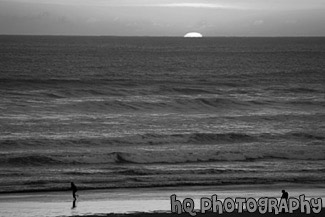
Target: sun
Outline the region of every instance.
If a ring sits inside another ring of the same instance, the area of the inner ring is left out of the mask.
[[[197,32],[190,32],[186,34],[185,33],[184,37],[193,37],[198,38],[203,37],[202,34],[201,34]]]

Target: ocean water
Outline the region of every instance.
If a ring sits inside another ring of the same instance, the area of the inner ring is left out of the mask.
[[[99,37],[17,36],[0,36],[0,192],[42,191],[47,190],[67,190],[72,180],[82,189],[183,186],[212,186],[245,184],[251,185],[289,183],[317,185],[325,182],[325,38],[199,38]]]

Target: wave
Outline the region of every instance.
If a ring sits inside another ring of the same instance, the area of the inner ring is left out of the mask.
[[[186,94],[213,93],[216,91],[206,90],[208,84],[212,90],[215,88],[215,83],[203,82],[195,81],[195,84],[190,80],[173,80],[172,78],[156,76],[158,77],[151,77],[147,79],[143,78],[139,79],[134,76],[118,77],[107,75],[107,77],[103,77],[90,75],[85,75],[83,78],[79,73],[76,75],[67,75],[60,77],[52,77],[49,75],[44,76],[44,78],[36,77],[31,77],[29,73],[28,75],[0,77],[0,84],[6,85],[4,87],[19,85],[18,87],[23,87],[27,86],[36,87],[40,87],[45,86],[51,89],[54,89],[64,87],[73,89],[78,86],[80,91],[85,87],[88,89],[92,88],[96,89],[99,87],[104,89],[109,88],[112,86],[119,90],[135,90],[132,88],[146,89],[155,92],[157,91],[163,93],[179,93]],[[154,85],[158,85],[153,89],[153,85]],[[220,81],[221,85],[224,81]]]
[[[128,153],[120,152],[108,154],[113,157],[115,163],[151,164],[164,163],[168,164],[191,163],[216,162],[233,161],[245,161],[268,160],[273,159],[280,160],[278,159],[287,160],[325,160],[324,153],[314,154],[315,153],[301,152],[297,153],[293,152],[289,152],[285,154],[281,153],[246,153],[233,151],[217,152],[213,152],[209,153],[183,153],[184,154],[176,153],[161,153],[158,155],[151,153],[143,153],[139,154],[135,153]]]
[[[104,147],[110,145],[130,145],[134,146],[145,145],[178,144],[219,144],[234,143],[251,142],[258,141],[260,137],[265,137],[262,135],[254,135],[235,133],[191,133],[189,134],[144,134],[131,136],[121,137],[102,138],[80,139],[10,139],[0,140],[0,146],[4,150],[20,148],[32,148],[49,146],[50,147],[61,147],[68,146],[72,148],[75,147],[82,147],[91,146]]]
[[[325,141],[325,136],[317,134],[302,132],[290,132],[282,134],[268,134],[270,133],[255,134],[235,133],[232,132],[228,133],[199,133],[177,134],[156,134],[152,133],[121,137],[93,138],[89,138],[77,139],[73,138],[69,139],[4,139],[0,140],[0,147],[4,150],[12,150],[24,148],[42,148],[47,146],[52,148],[69,147],[73,148],[76,147],[80,147],[80,148],[89,146],[94,147],[119,146],[123,145],[135,147],[145,145],[170,145],[185,144],[196,145],[205,144],[214,145],[261,142],[259,143],[271,142],[275,143],[289,141],[305,142],[306,145],[322,145]]]
[[[262,104],[268,104],[271,102],[242,101],[238,99],[224,98],[213,96],[204,96],[196,95],[192,96],[182,95],[173,95],[169,96],[155,95],[149,96],[139,96],[117,97],[109,97],[107,98],[103,97],[75,98],[77,99],[70,98],[59,100],[53,103],[61,104],[62,108],[70,108],[77,109],[82,111],[90,109],[100,111],[105,110],[105,112],[138,112],[177,111],[195,112],[200,111],[223,111],[247,109],[260,106]]]
[[[17,154],[13,156],[2,155],[0,162],[2,165],[15,166],[35,166],[58,165],[72,165],[111,164],[142,164],[146,165],[153,164],[180,164],[212,162],[246,162],[272,160],[300,160],[319,161],[325,160],[325,156],[324,151],[321,150],[317,152],[309,149],[301,150],[287,150],[284,152],[275,151],[271,148],[269,149],[264,147],[263,149],[250,149],[236,150],[232,149],[226,150],[211,149],[207,150],[204,149],[186,150],[179,149],[178,151],[174,150],[160,151],[145,151],[141,150],[127,152],[119,151],[112,152],[102,151],[99,153],[91,153],[83,152],[79,153],[52,154],[37,154],[31,155]]]
[[[288,91],[295,93],[324,93],[324,90],[320,89],[315,89],[303,87],[295,87],[293,88],[289,88]]]
[[[53,165],[59,164],[61,163],[60,161],[53,158],[54,157],[49,157],[42,155],[30,155],[26,156],[10,157],[3,157],[0,159],[0,163],[2,164],[18,166],[34,166]]]
[[[251,135],[246,134],[232,133],[219,134],[207,133],[195,133],[191,135],[190,134],[188,142],[191,143],[206,143],[225,142],[252,142],[257,140],[257,138]]]
[[[181,83],[177,82],[179,83],[169,84],[170,85],[164,84],[159,86],[159,88],[158,93],[163,94],[182,94],[186,95],[205,94],[216,94],[219,92],[215,89],[215,85],[209,85],[209,83],[205,83],[205,82],[200,85],[198,84],[194,85],[183,83],[185,82]]]
[[[82,84],[89,83],[93,81],[97,81],[101,83],[102,79],[95,79],[97,78],[90,79],[72,78],[73,77],[65,78],[49,78],[51,77],[45,78],[20,78],[14,77],[16,78],[0,78],[0,83],[9,84],[54,84]],[[105,80],[103,81],[107,81],[109,80]]]
[[[314,140],[325,141],[325,136],[321,135],[317,135],[308,133],[300,132],[291,132],[293,133],[288,133],[287,135],[291,136],[297,139],[303,139]]]

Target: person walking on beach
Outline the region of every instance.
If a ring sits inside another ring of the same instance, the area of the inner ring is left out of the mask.
[[[75,182],[71,182],[71,187],[73,198],[73,204],[72,208],[75,208],[76,206],[76,202],[78,194],[77,196],[76,194],[77,190],[78,190],[75,184],[73,183]]]
[[[282,190],[282,193],[281,200],[285,200],[287,203],[288,200],[288,196],[289,198],[288,192],[287,192],[284,190]],[[285,209],[284,210],[283,208],[282,213],[285,213]]]
[[[281,199],[285,199],[287,202],[289,195],[287,194],[289,193],[284,190],[282,190],[282,194]]]

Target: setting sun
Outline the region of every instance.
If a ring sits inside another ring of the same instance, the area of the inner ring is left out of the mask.
[[[202,34],[195,32],[189,32],[191,33],[187,33],[187,34],[183,36],[186,37],[197,37],[195,38],[199,37],[203,37]]]

